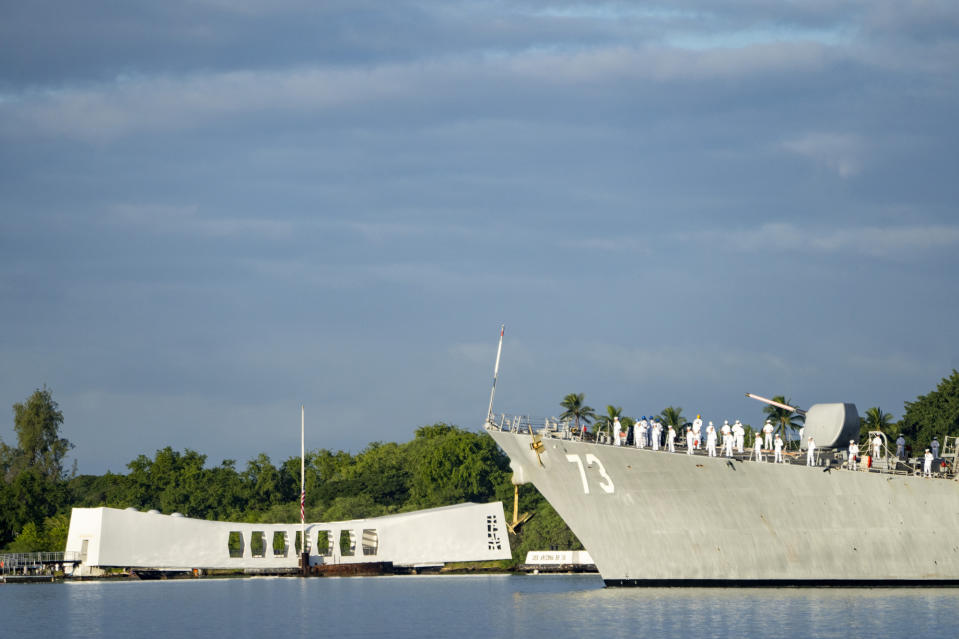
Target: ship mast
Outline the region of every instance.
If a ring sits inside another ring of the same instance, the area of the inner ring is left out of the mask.
[[[498,372],[505,328],[505,323],[501,326],[501,330],[494,368],[494,374],[488,411],[487,418],[487,422],[491,424],[493,415],[492,410]]]

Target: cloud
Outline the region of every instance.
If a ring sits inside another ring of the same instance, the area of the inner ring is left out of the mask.
[[[141,230],[153,234],[163,234],[219,238],[234,237],[267,237],[275,239],[291,238],[295,226],[289,220],[277,219],[236,218],[204,216],[199,214],[199,208],[195,205],[180,206],[157,204],[119,204],[113,206],[104,218],[105,223]]]
[[[429,109],[432,123],[442,122],[444,113],[454,119],[485,117],[490,95],[513,95],[518,99],[496,107],[518,108],[523,117],[555,104],[570,92],[589,87],[604,91],[610,98],[631,94],[639,84],[654,82],[686,83],[821,69],[831,59],[822,45],[806,43],[760,44],[731,50],[682,51],[665,48],[602,47],[573,52],[531,50],[507,56],[455,56],[435,60],[353,67],[312,66],[284,69],[122,77],[112,82],[5,94],[0,102],[0,135],[9,139],[36,135],[105,143],[140,132],[162,132],[228,126],[235,118],[303,117],[315,122],[321,115],[362,118],[366,107],[375,115],[388,106],[396,117]]]
[[[614,344],[592,344],[584,351],[584,358],[597,367],[623,379],[626,383],[639,385],[655,382],[689,383],[693,378],[698,383],[728,384],[731,372],[737,371],[774,370],[780,373],[796,373],[796,365],[773,353],[728,349],[715,346],[704,347],[694,346],[667,346],[650,349],[629,348]]]
[[[903,260],[917,256],[926,257],[926,251],[959,248],[959,226],[947,225],[925,225],[888,227],[866,226],[843,228],[824,228],[802,227],[788,223],[767,223],[758,227],[733,230],[713,230],[681,235],[684,240],[692,240],[707,244],[729,246],[741,251],[782,251],[815,252],[835,254],[846,253],[876,258]]]
[[[857,175],[862,171],[864,160],[868,150],[866,144],[859,136],[852,134],[817,132],[811,132],[799,137],[784,141],[782,147],[791,152],[807,158],[835,172],[842,178],[849,178]]]

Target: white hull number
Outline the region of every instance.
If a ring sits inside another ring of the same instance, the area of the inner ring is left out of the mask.
[[[589,453],[585,455],[585,460],[588,467],[593,468],[594,464],[603,481],[598,484],[602,490],[610,494],[614,492],[614,485],[611,479],[607,473],[602,463],[595,455]],[[575,463],[578,467],[585,495],[590,493],[586,472],[586,467],[579,455],[571,454],[566,454],[566,459],[571,463]]]

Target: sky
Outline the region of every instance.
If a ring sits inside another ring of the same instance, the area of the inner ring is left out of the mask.
[[[762,421],[762,406],[743,394],[784,395],[799,406],[843,400],[902,416],[904,403],[929,392],[959,364],[959,4],[943,0],[632,2],[196,0],[0,2],[0,439],[15,443],[12,406],[46,384],[59,404],[79,473],[125,472],[128,461],[166,446],[203,452],[211,465],[268,453],[276,462],[299,454],[300,405],[306,406],[307,447],[358,452],[374,441],[408,441],[418,426],[443,421],[478,430],[486,414],[500,324],[507,325],[494,411],[553,417],[566,393],[585,393],[587,405],[641,417],[677,405],[688,419]]]

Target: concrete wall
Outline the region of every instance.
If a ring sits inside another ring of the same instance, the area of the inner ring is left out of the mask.
[[[104,508],[73,508],[66,550],[85,554],[82,570],[103,566],[164,569],[257,569],[295,568],[299,564],[294,545],[299,524],[257,524],[205,521],[178,515]],[[466,504],[361,520],[307,524],[306,531],[311,565],[389,561],[397,565],[439,564],[454,561],[471,561],[507,559],[511,556],[502,503]],[[231,533],[240,533],[243,541],[242,557],[230,557],[229,542]],[[251,541],[254,533],[262,533],[264,542],[263,556],[253,556]],[[286,555],[274,553],[274,533],[286,533]],[[341,533],[353,540],[354,554],[345,556],[340,547]],[[327,544],[318,544],[324,532]],[[364,532],[368,546],[364,552]]]

